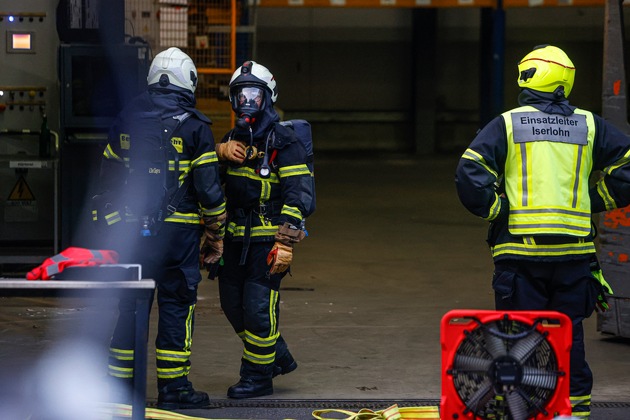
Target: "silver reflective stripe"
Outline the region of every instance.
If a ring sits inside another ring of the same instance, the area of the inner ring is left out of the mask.
[[[522,188],[521,205],[526,207],[528,203],[528,193],[527,182],[528,178],[527,167],[527,152],[525,144],[520,144],[520,148],[522,164],[521,171],[522,184]]]
[[[578,154],[576,168],[574,178],[574,185],[572,193],[573,194],[573,198],[571,207],[576,209],[577,205],[579,184],[580,182],[580,171],[582,163],[582,158],[584,150],[584,146],[580,145],[578,148]]]
[[[51,277],[56,274],[60,272],[59,268],[59,264],[60,262],[69,260],[70,258],[64,256],[60,254],[58,254],[51,257],[49,258],[56,264],[52,264],[46,267],[45,266],[45,271],[48,276]]]
[[[579,217],[590,218],[591,214],[588,212],[583,212],[576,210],[568,210],[552,208],[546,209],[518,209],[509,211],[512,214],[528,214],[532,215],[545,214],[562,214]]]

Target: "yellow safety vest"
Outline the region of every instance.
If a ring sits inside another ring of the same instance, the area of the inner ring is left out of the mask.
[[[507,136],[507,154],[505,168],[505,187],[510,206],[508,228],[510,234],[524,238],[520,244],[497,244],[492,251],[495,256],[506,253],[535,256],[552,256],[590,253],[595,251],[592,241],[584,241],[591,231],[591,212],[588,182],[592,167],[592,153],[595,134],[595,125],[592,113],[578,109],[570,116],[544,113],[530,106],[524,106],[503,113]],[[541,235],[550,236],[567,236],[569,245],[541,245],[536,243],[535,238]]]

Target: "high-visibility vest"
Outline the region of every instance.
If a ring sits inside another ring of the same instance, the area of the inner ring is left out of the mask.
[[[93,250],[75,247],[69,247],[60,253],[52,257],[48,258],[39,266],[29,272],[26,276],[27,280],[49,280],[57,274],[61,273],[66,267],[73,266],[78,266],[89,267],[104,264],[117,264],[119,256],[117,252],[110,250]]]
[[[529,235],[567,235],[575,237],[586,237],[591,231],[591,213],[588,182],[592,167],[592,154],[595,135],[595,125],[592,113],[578,109],[570,116],[543,113],[530,106],[524,106],[502,114],[506,127],[508,142],[508,148],[505,169],[505,185],[510,207],[508,228],[511,234],[520,236]]]

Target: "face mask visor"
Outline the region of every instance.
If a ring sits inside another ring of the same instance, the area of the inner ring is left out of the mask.
[[[232,107],[239,117],[246,115],[253,117],[263,109],[264,101],[264,89],[257,87],[237,87],[231,94]]]

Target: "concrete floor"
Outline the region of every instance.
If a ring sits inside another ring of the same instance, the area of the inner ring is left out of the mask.
[[[242,345],[221,313],[216,282],[204,280],[200,288],[196,317],[191,379],[196,388],[210,393],[214,409],[190,410],[181,412],[204,418],[309,418],[313,408],[350,407],[354,412],[363,407],[382,409],[390,405],[436,405],[441,395],[440,319],[451,309],[493,309],[493,297],[490,286],[492,263],[485,241],[486,223],[467,213],[457,199],[452,178],[459,156],[436,156],[417,158],[398,156],[348,157],[319,157],[316,162],[317,210],[307,223],[309,237],[296,247],[291,277],[287,277],[282,286],[280,328],[300,366],[292,374],[275,378],[273,396],[239,402],[226,399],[226,389],[237,381]],[[32,357],[44,357],[60,338],[86,331],[104,342],[114,316],[88,302],[7,298],[0,300],[0,366],[5,392],[16,375],[25,375],[17,361],[32,367]],[[597,332],[595,315],[585,324],[587,356],[595,376],[593,419],[630,419],[630,340],[607,337]],[[152,316],[149,353],[148,404],[154,404],[157,397],[153,355],[156,318]],[[86,327],[85,320],[98,313],[99,320]]]

